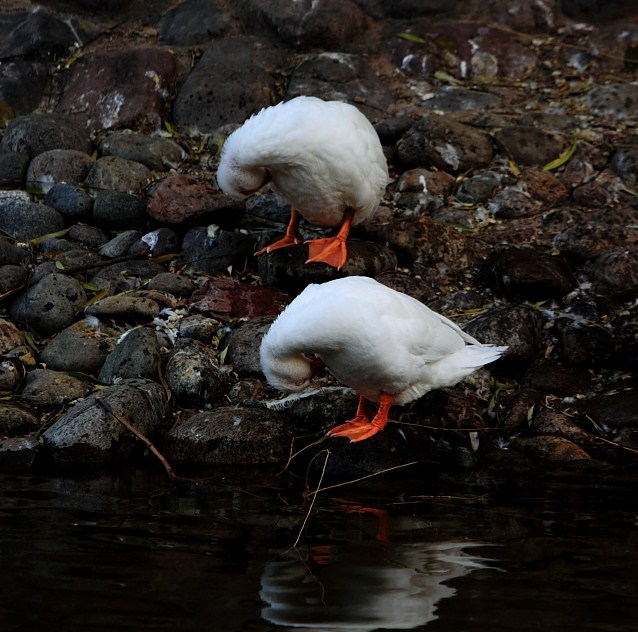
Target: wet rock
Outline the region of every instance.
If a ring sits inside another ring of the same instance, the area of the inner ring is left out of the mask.
[[[112,384],[122,379],[135,378],[142,378],[157,381],[160,364],[159,346],[156,334],[151,329],[143,327],[137,327],[126,332],[118,341],[117,345],[108,355],[98,374],[98,380],[104,384]]]
[[[531,368],[526,372],[522,380],[524,384],[538,391],[549,393],[559,396],[572,396],[580,393],[587,394],[591,387],[591,380],[588,374],[583,371],[579,371],[573,368],[567,368],[552,364],[545,364]]]
[[[638,85],[631,83],[611,83],[594,87],[581,98],[581,103],[597,116],[618,120],[635,119],[638,115]]]
[[[29,156],[25,153],[14,152],[12,153],[0,154],[0,187],[5,188],[24,187],[25,183],[27,170],[29,162]]]
[[[63,182],[73,184],[84,183],[93,161],[88,154],[74,150],[56,149],[38,154],[29,165],[27,173],[27,182],[29,186],[42,192],[47,193],[54,184]]]
[[[158,25],[158,38],[161,43],[180,46],[191,46],[205,43],[224,34],[229,27],[230,18],[228,14],[220,9],[213,0],[185,0],[170,8],[163,16]]]
[[[56,211],[48,206],[31,201],[30,196],[20,192],[9,191],[0,193],[0,230],[18,240],[28,240],[63,229],[64,221],[61,215]]]
[[[307,57],[293,69],[288,84],[286,94],[287,99],[302,95],[311,95],[327,100],[336,100],[354,103],[365,114],[373,120],[379,118],[379,113],[386,111],[393,101],[392,94],[364,59],[357,55],[340,52],[323,52]]]
[[[227,353],[225,361],[232,365],[234,371],[242,375],[261,374],[259,359],[259,351],[261,340],[270,327],[273,321],[273,317],[257,317],[241,323],[234,328],[225,340]]]
[[[556,462],[572,462],[576,461],[591,460],[586,451],[567,439],[555,436],[536,436],[534,437],[513,437],[510,443],[510,448],[516,450],[520,451],[536,460],[540,459],[545,461]]]
[[[158,304],[154,301],[147,298],[119,294],[114,296],[108,296],[92,303],[85,310],[86,316],[93,316],[101,320],[108,319],[122,320],[126,322],[148,322],[153,320],[158,315],[160,310]]]
[[[587,401],[583,402],[581,407],[583,414],[588,415],[597,426],[605,430],[632,427],[638,427],[638,395],[635,390],[624,390],[610,394],[599,395]]]
[[[191,296],[195,289],[195,285],[191,279],[184,275],[168,272],[163,272],[150,279],[148,286],[149,289],[176,296],[183,297]]]
[[[428,218],[414,218],[395,221],[379,228],[376,232],[379,241],[387,242],[399,253],[399,257],[426,265],[457,272],[477,263],[483,255],[480,243],[453,229],[442,225]]]
[[[307,264],[308,254],[308,246],[304,244],[267,253],[258,257],[258,272],[267,284],[297,295],[310,283],[321,283],[344,276],[361,275],[374,277],[386,271],[396,269],[397,257],[391,249],[380,243],[354,239],[349,239],[347,243],[348,258],[341,271],[324,263]]]
[[[243,123],[246,118],[262,108],[275,103],[276,83],[274,73],[285,65],[283,55],[265,40],[248,36],[236,36],[213,41],[204,53],[180,88],[173,106],[173,121],[177,126],[210,133],[229,122]]]
[[[85,373],[91,375],[97,375],[107,355],[115,345],[115,338],[119,335],[116,331],[93,319],[85,319],[71,325],[59,333],[45,345],[38,357],[40,361],[50,369],[58,371],[73,371]]]
[[[219,230],[217,226],[209,226],[192,229],[186,234],[182,243],[182,252],[179,259],[181,265],[185,264],[197,270],[208,272],[226,272],[230,269],[244,269],[246,262],[253,258],[254,242],[250,237],[241,233]]]
[[[595,260],[592,267],[592,278],[595,289],[601,292],[608,293],[624,300],[629,300],[638,296],[638,246],[605,252]]]
[[[370,24],[365,14],[355,3],[348,0],[326,0],[311,8],[305,3],[290,4],[284,0],[243,0],[237,5],[242,19],[251,24],[259,32],[279,38],[286,44],[295,48],[305,50],[320,46],[332,50],[345,50],[354,43],[366,43],[365,37]]]
[[[148,447],[100,404],[100,399],[152,441],[163,428],[163,420],[168,410],[168,403],[163,387],[151,381],[143,380],[129,380],[123,383],[103,389],[75,405],[42,434],[44,455],[56,465],[81,465],[107,463],[125,460],[143,453]]]
[[[507,187],[497,193],[489,204],[489,208],[495,218],[508,219],[533,216],[539,214],[544,209],[543,205],[540,201],[532,199],[529,195],[518,189],[513,187]]]
[[[13,301],[9,310],[11,318],[27,324],[40,333],[47,335],[58,332],[73,323],[76,314],[83,306],[86,301],[86,295],[81,283],[72,277],[56,273],[52,273],[45,276],[22,295]]]
[[[239,318],[253,318],[261,316],[277,316],[285,305],[291,301],[292,297],[288,294],[271,288],[230,279],[209,279],[191,296],[190,310],[207,313],[222,320],[233,320]]]
[[[0,354],[5,354],[15,348],[23,344],[24,340],[23,334],[18,327],[10,321],[0,317]]]
[[[515,125],[500,129],[494,132],[494,137],[503,147],[506,153],[518,164],[529,166],[543,166],[559,156],[565,148],[565,142],[563,138],[552,132],[526,125]]]
[[[36,369],[28,373],[24,389],[21,394],[21,399],[37,409],[59,407],[67,405],[75,400],[85,398],[94,388],[91,384],[64,372],[47,369]]]
[[[0,436],[4,437],[11,436],[16,436],[37,431],[40,425],[40,421],[29,408],[23,405],[5,402],[0,402]]]
[[[497,362],[502,364],[506,359],[508,364],[513,365],[527,364],[534,360],[540,349],[542,338],[544,319],[541,313],[529,305],[524,304],[515,306],[503,305],[494,306],[475,318],[465,325],[464,329],[482,343],[505,345],[509,347],[505,355]]]
[[[151,179],[151,171],[144,164],[115,156],[105,156],[97,160],[91,167],[86,178],[86,186],[98,192],[122,192],[132,194],[141,193]],[[97,210],[94,205],[94,212]]]
[[[28,436],[6,438],[0,441],[0,471],[7,472],[26,470],[32,466],[41,450],[41,445],[37,438],[33,435],[27,435]]]
[[[533,430],[543,434],[567,439],[584,449],[589,451],[592,445],[596,444],[599,439],[590,433],[583,430],[578,424],[573,421],[573,418],[560,411],[543,407],[535,417],[531,426]]]
[[[522,249],[512,249],[494,254],[483,265],[483,272],[486,283],[499,297],[505,297],[511,300],[524,300],[537,301],[563,297],[577,286],[577,282],[570,268],[562,257],[550,255],[535,249]]]
[[[199,413],[173,426],[168,435],[166,450],[166,455],[171,461],[192,465],[260,465],[284,462],[289,452],[292,433],[286,418],[279,413],[262,409],[238,407],[222,407],[209,412]]]
[[[20,152],[28,155],[31,159],[47,150],[64,149],[74,150],[90,154],[91,150],[88,131],[66,116],[50,113],[32,113],[12,120],[8,123],[0,143],[0,147],[3,152]]]
[[[158,184],[152,188],[148,205],[148,213],[151,217],[164,224],[175,225],[186,222],[213,223],[230,230],[238,225],[244,214],[245,207],[243,203],[233,200],[213,187],[193,177],[182,174],[171,172]]]
[[[46,193],[44,200],[47,205],[60,213],[65,219],[78,221],[89,220],[93,206],[93,199],[80,187],[76,185],[63,182],[58,182],[52,184]]]
[[[113,132],[105,136],[98,147],[103,156],[115,156],[143,164],[150,169],[156,171],[164,171],[168,168],[175,167],[186,157],[185,151],[173,140],[159,136],[150,136],[140,133],[128,130]]]
[[[444,117],[429,115],[421,119],[411,128],[410,133],[397,144],[396,157],[399,163],[405,168],[418,167],[434,167],[452,174],[458,174],[462,172],[487,166],[492,160],[493,152],[489,137],[481,130]]]
[[[177,79],[177,69],[174,55],[166,49],[148,47],[90,52],[80,57],[67,71],[63,79],[62,94],[56,110],[67,115],[80,124],[92,130],[138,127],[142,129],[159,129],[168,116],[168,103],[165,95],[171,93]]]
[[[10,110],[11,115],[21,116],[28,114],[37,108],[47,87],[49,79],[48,65],[41,61],[33,59],[15,59],[2,62],[4,71],[0,77],[0,92],[4,102]]]
[[[145,199],[126,192],[116,191],[106,191],[98,194],[95,199],[93,213],[95,222],[100,226],[113,230],[135,228],[140,229],[145,227],[147,220],[147,204]]]
[[[624,248],[638,245],[638,229],[630,226],[622,226],[600,222],[587,222],[567,228],[556,236],[555,245],[563,255],[580,259],[593,259],[606,252],[618,248]]]
[[[172,352],[165,369],[165,380],[176,402],[180,405],[189,409],[209,407],[223,396],[223,381],[226,377],[227,372],[219,367],[216,356],[210,347],[191,339],[183,342],[182,346]]]

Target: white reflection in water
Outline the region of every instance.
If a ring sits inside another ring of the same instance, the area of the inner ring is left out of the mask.
[[[315,546],[305,553],[298,550],[289,552],[267,564],[262,575],[260,596],[267,605],[262,609],[262,617],[270,623],[306,629],[333,631],[365,632],[382,628],[390,630],[407,630],[422,626],[436,618],[437,603],[442,599],[452,597],[456,591],[444,582],[466,575],[474,570],[487,568],[488,559],[471,554],[465,550],[486,544],[477,542],[448,542],[391,545],[385,547],[375,543],[338,546]]]

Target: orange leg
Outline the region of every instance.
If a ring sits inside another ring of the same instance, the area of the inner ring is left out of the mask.
[[[365,400],[361,396],[355,418],[330,430],[327,434],[332,437],[341,436],[349,438],[351,442],[358,442],[369,438],[380,432],[388,424],[388,415],[394,399],[394,396],[384,393],[380,395],[379,407],[377,413],[371,422],[363,410]]]
[[[300,213],[292,207],[291,212],[290,220],[283,238],[254,253],[256,256],[279,249],[303,243],[301,237],[299,236],[298,227],[300,219]]]
[[[354,209],[348,209],[345,214],[341,227],[338,232],[334,237],[325,238],[308,241],[309,247],[309,257],[306,263],[317,262],[322,262],[341,270],[346,261],[347,257],[346,241],[350,231],[352,222],[354,215]]]

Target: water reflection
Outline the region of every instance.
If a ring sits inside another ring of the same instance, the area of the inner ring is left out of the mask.
[[[466,575],[476,569],[487,568],[484,558],[471,552],[471,548],[483,545],[477,542],[444,541],[436,543],[421,542],[416,544],[384,545],[376,542],[342,545],[317,545],[301,550],[290,551],[267,564],[262,575],[260,595],[268,605],[262,610],[262,618],[274,624],[329,631],[367,632],[381,628],[391,630],[410,630],[436,619],[437,602],[452,597],[456,591],[445,582]]]

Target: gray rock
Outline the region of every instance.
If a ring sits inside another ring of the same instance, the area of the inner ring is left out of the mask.
[[[103,401],[152,442],[163,428],[163,421],[168,410],[168,403],[164,389],[153,381],[141,380],[132,380],[101,390],[75,405],[65,414],[56,420],[42,435],[44,455],[55,464],[80,465],[116,462],[129,459],[134,456],[143,454],[148,447],[99,403]]]
[[[584,259],[594,259],[600,255],[617,248],[624,248],[638,245],[638,228],[634,227],[611,224],[601,221],[580,223],[569,227],[556,235],[554,242],[559,251],[566,256]]]
[[[224,34],[229,27],[230,16],[219,8],[214,0],[185,0],[170,8],[163,16],[158,25],[158,38],[161,43],[179,46],[191,46],[205,43]]]
[[[24,389],[21,394],[22,399],[36,408],[48,408],[65,406],[77,399],[83,399],[93,390],[93,386],[87,382],[63,372],[46,369],[36,369],[28,373]]]
[[[458,174],[466,171],[488,166],[494,156],[489,136],[481,130],[446,117],[428,115],[419,120],[412,127],[406,137],[397,144],[397,158],[403,167],[434,167],[452,174]]]
[[[191,339],[183,342],[182,346],[172,352],[165,369],[165,380],[175,400],[180,405],[192,409],[211,405],[223,396],[223,381],[227,376],[227,372],[220,369],[216,356],[208,346]]]
[[[86,220],[90,218],[91,213],[93,206],[93,199],[80,187],[76,185],[63,182],[59,182],[53,184],[48,190],[45,196],[44,200],[47,205],[56,210],[64,217],[70,220]]]
[[[195,289],[195,285],[189,277],[171,272],[164,272],[157,275],[150,280],[148,284],[149,289],[158,291],[176,296],[183,296],[187,297],[191,295]]]
[[[205,344],[210,344],[220,327],[220,323],[216,320],[200,314],[191,314],[180,320],[178,328],[178,334],[180,338],[187,339],[191,338]]]
[[[110,192],[119,192],[133,194],[140,193],[148,184],[152,175],[148,167],[138,162],[114,156],[105,156],[97,160],[91,167],[86,178],[86,185],[97,193]],[[94,207],[94,214],[98,212],[97,198]]]
[[[3,152],[17,152],[26,153],[31,159],[46,151],[56,149],[70,149],[87,153],[91,153],[91,148],[88,131],[67,117],[60,114],[46,113],[32,113],[12,120],[8,123],[0,145]]]
[[[160,309],[157,303],[153,300],[149,298],[119,294],[114,296],[108,296],[92,303],[86,307],[85,312],[87,316],[92,316],[102,319],[108,319],[123,320],[127,322],[149,322],[159,315]]]
[[[543,211],[545,207],[541,201],[535,200],[519,189],[515,187],[507,187],[497,193],[489,205],[489,209],[496,218],[508,219],[533,216]]]
[[[85,224],[75,224],[71,226],[65,236],[80,246],[91,250],[98,249],[108,241],[108,237],[106,233],[100,229],[94,226]]]
[[[0,471],[7,472],[26,470],[32,466],[41,450],[41,445],[37,438],[33,435],[27,435],[18,437],[6,438],[0,441]]]
[[[104,384],[112,384],[120,379],[135,378],[143,378],[157,381],[160,364],[159,346],[156,334],[151,329],[143,327],[137,327],[128,331],[119,339],[116,347],[108,355],[98,375],[98,380]]]
[[[29,272],[26,267],[17,265],[0,265],[0,294],[3,294],[14,291],[25,286],[29,276]]]
[[[638,146],[634,145],[629,147],[622,147],[617,149],[612,156],[610,166],[613,171],[624,180],[634,185],[638,177]]]
[[[30,240],[50,233],[59,231],[64,228],[64,220],[58,212],[46,205],[33,202],[28,195],[21,192],[7,191],[0,193],[0,230],[18,240]]]
[[[115,156],[140,163],[155,171],[163,171],[168,168],[175,167],[186,157],[186,152],[173,140],[159,136],[148,136],[141,133],[129,131],[117,131],[109,134],[101,141],[99,148],[103,156]]]
[[[147,204],[145,199],[123,191],[107,191],[99,193],[95,199],[93,211],[95,222],[99,225],[112,230],[123,229],[144,229],[147,220],[146,209]]]
[[[339,52],[323,52],[305,58],[291,73],[286,93],[287,99],[302,95],[316,96],[325,100],[337,100],[353,103],[367,116],[374,120],[387,110],[394,100],[391,92],[361,56]]]
[[[594,114],[606,118],[611,118],[616,120],[635,119],[638,117],[638,85],[634,83],[612,83],[591,88],[591,90],[581,97],[581,102]]]
[[[137,288],[146,280],[152,278],[158,274],[165,271],[163,266],[151,261],[143,260],[133,260],[120,262],[101,268],[91,277],[90,282],[101,288],[108,288],[114,293],[118,293]]]
[[[89,52],[79,58],[64,74],[61,88],[62,94],[56,110],[68,115],[81,124],[92,130],[104,130],[118,128],[142,128],[159,129],[168,116],[168,100],[165,93],[172,93],[177,77],[177,69],[175,57],[169,50],[156,47],[141,47]]]
[[[27,182],[29,186],[42,192],[47,193],[54,184],[62,182],[74,184],[81,184],[86,178],[93,161],[88,154],[76,150],[60,149],[55,149],[38,154],[29,165],[27,173]]]
[[[275,73],[285,64],[284,56],[266,40],[247,36],[238,36],[215,40],[206,50],[179,90],[173,108],[173,120],[177,126],[210,133],[230,122],[240,123],[261,108],[269,106],[275,101],[276,87]],[[257,91],[253,86],[260,86]]]
[[[254,408],[234,407],[222,407],[209,412],[199,413],[173,426],[168,435],[166,450],[166,457],[176,462],[192,465],[253,465],[274,464],[284,462],[289,453],[292,437],[292,431],[286,417],[277,412]]]
[[[73,371],[80,372],[90,375],[97,375],[107,355],[115,345],[115,340],[119,333],[94,319],[84,319],[68,327],[59,333],[45,345],[37,358],[50,369],[58,371]]]
[[[186,234],[182,243],[182,251],[179,259],[181,263],[205,272],[220,272],[227,271],[230,266],[236,269],[244,269],[246,261],[252,259],[254,248],[254,240],[242,233],[223,230],[211,230],[211,227],[199,227],[191,230]]]
[[[6,238],[0,235],[0,265],[11,264],[18,264],[23,262],[23,251]]]
[[[142,237],[142,233],[140,231],[131,229],[132,230],[125,230],[119,233],[108,242],[101,246],[99,253],[102,256],[110,258],[116,258],[125,255],[128,251],[131,245],[137,242]]]
[[[502,103],[502,98],[493,93],[454,86],[441,86],[436,92],[433,98],[427,100],[424,104],[424,109],[429,110],[434,110],[446,112],[453,112],[465,110],[486,110],[490,108],[495,107]]]
[[[162,227],[143,235],[129,247],[128,254],[134,256],[147,257],[158,257],[179,252],[181,243],[181,238],[173,229]]]
[[[0,391],[5,393],[14,391],[15,389],[25,377],[26,373],[25,365],[17,359],[12,357],[2,356],[0,354]]]
[[[491,199],[495,191],[500,184],[502,179],[501,175],[492,171],[486,171],[469,177],[462,182],[455,195],[455,197],[459,202],[473,204],[484,203]]]
[[[579,319],[574,320],[570,318],[559,318],[556,322],[556,334],[559,344],[560,356],[563,362],[570,366],[581,367],[602,367],[614,365],[616,361],[616,352],[611,332],[606,328],[597,324],[590,324],[584,323]]]
[[[10,153],[0,154],[0,187],[6,188],[23,187],[25,186],[26,175],[29,162],[29,158],[28,154],[19,152],[12,152]]]
[[[81,283],[74,278],[59,273],[52,273],[45,276],[23,294],[12,302],[9,311],[12,318],[28,325],[42,334],[49,335],[60,331],[74,322],[76,313],[81,309],[86,301],[86,295]]]
[[[240,374],[260,374],[259,351],[261,340],[273,322],[273,317],[258,317],[238,324],[227,337],[226,342],[227,355],[225,361],[232,365],[234,371]]]

